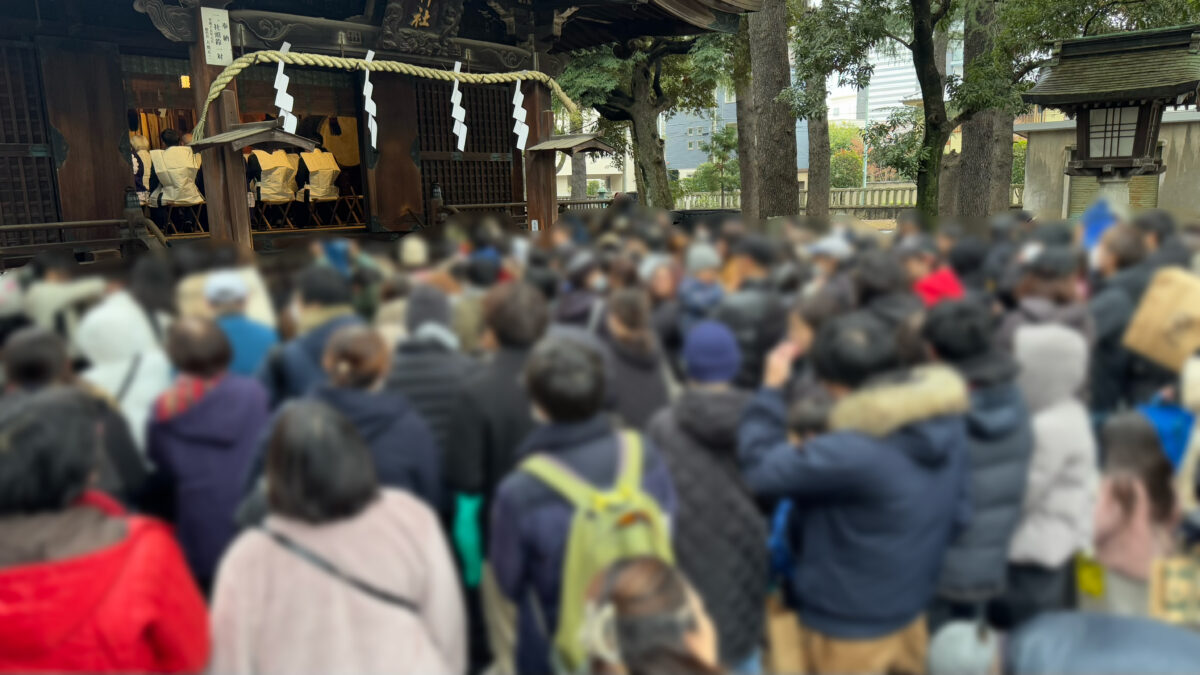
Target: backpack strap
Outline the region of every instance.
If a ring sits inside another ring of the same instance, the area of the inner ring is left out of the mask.
[[[624,492],[634,492],[641,489],[644,451],[642,437],[637,431],[625,430],[618,435],[619,455],[619,466],[616,484],[617,489]]]
[[[577,508],[585,508],[591,505],[593,496],[597,491],[594,487],[576,475],[573,471],[551,458],[544,455],[538,455],[525,460],[521,465],[521,469],[537,478],[557,492],[570,503]]]

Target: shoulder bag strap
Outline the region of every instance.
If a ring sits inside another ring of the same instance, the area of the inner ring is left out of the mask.
[[[354,588],[378,600],[401,608],[413,613],[419,613],[420,609],[414,602],[370,584],[341,570],[332,563],[309,549],[302,546],[287,536],[263,526],[257,526],[257,528],[285,549],[314,566]]]
[[[630,491],[637,491],[641,489],[643,466],[643,440],[640,433],[630,430],[626,430],[619,433],[618,445],[620,450],[619,457],[619,471],[616,484],[619,489]]]
[[[115,396],[116,403],[120,405],[128,393],[140,368],[140,364],[142,359],[142,354],[138,352],[135,356]]]
[[[576,507],[583,507],[589,505],[592,497],[597,490],[559,462],[543,455],[538,455],[528,459],[521,464],[521,470],[532,475],[540,480]]]

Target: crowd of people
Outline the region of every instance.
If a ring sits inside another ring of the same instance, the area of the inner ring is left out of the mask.
[[[50,252],[0,277],[4,394],[0,399],[0,672],[433,673],[695,675],[715,673],[1189,673],[1200,669],[1200,636],[1153,613],[1155,564],[1194,545],[1200,484],[1200,437],[1191,439],[1192,412],[1200,408],[1200,357],[1175,373],[1127,347],[1122,339],[1157,271],[1190,268],[1196,250],[1168,213],[1155,211],[1099,224],[1040,223],[1024,212],[1003,213],[978,232],[945,222],[932,234],[916,213],[901,213],[893,233],[866,232],[847,223],[783,222],[770,238],[725,215],[686,225],[624,204],[589,222],[564,221],[537,240],[484,221],[387,242],[331,240],[259,262],[215,242],[186,242],[117,270]]]

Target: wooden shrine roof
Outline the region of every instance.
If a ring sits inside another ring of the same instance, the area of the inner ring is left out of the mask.
[[[649,0],[602,2],[589,2],[582,0],[578,3],[562,3],[572,5],[574,10],[563,22],[560,35],[555,44],[555,51],[567,51],[646,36],[667,36],[688,35],[711,31],[736,32],[739,14],[762,9],[762,0]]]
[[[287,132],[280,128],[278,119],[269,121],[240,124],[228,131],[213,135],[192,143],[190,147],[195,151],[203,151],[211,148],[227,145],[238,151],[250,145],[289,145],[309,152],[316,147],[316,141]]]
[[[527,149],[531,152],[543,151],[560,152],[570,155],[580,152],[588,153],[598,152],[616,155],[616,150],[610,145],[599,139],[599,135],[592,133],[561,135],[552,136],[549,140],[539,143]]]
[[[1175,99],[1182,103],[1194,98],[1200,85],[1200,24],[1142,31],[1110,34],[1063,41],[1055,44],[1055,54],[1049,65],[1043,67],[1036,85],[1022,97],[1028,102],[1044,106],[1073,107],[1090,102],[1111,103],[1152,99]]]

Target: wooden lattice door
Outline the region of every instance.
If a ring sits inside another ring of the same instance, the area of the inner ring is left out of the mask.
[[[49,127],[46,119],[37,52],[31,43],[0,41],[0,225],[59,221],[55,172]],[[46,236],[43,231],[0,234],[0,245],[7,246],[25,244],[44,243]]]
[[[464,152],[458,154],[452,126],[450,95],[452,85],[444,82],[420,80],[416,83],[420,156],[424,209],[426,214],[432,213],[429,202],[435,182],[440,185],[445,205],[504,204],[511,202],[513,162],[511,129],[512,125],[512,86],[480,85],[462,85],[463,97],[462,105],[466,110],[467,138]]]

